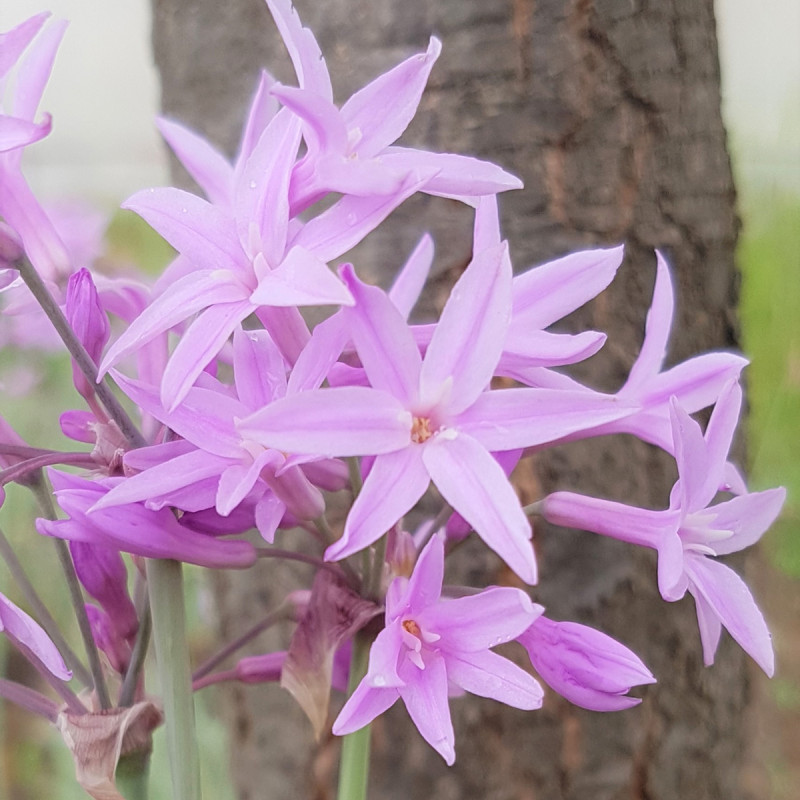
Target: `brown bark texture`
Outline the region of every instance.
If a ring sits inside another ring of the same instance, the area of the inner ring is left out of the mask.
[[[591,328],[609,332],[606,348],[573,374],[603,389],[619,387],[638,351],[654,278],[654,248],[662,248],[672,265],[678,299],[669,364],[708,349],[737,347],[736,199],[720,111],[719,69],[712,0],[335,0],[298,2],[298,12],[322,44],[339,101],[389,66],[426,47],[430,32],[440,36],[444,46],[416,119],[403,140],[433,150],[474,154],[497,162],[525,181],[525,189],[501,199],[503,226],[518,270],[578,248],[626,242],[626,261],[611,288],[568,320],[571,330]],[[589,623],[618,638],[640,654],[659,680],[637,709],[614,714],[585,713],[549,693],[542,711],[524,713],[473,697],[453,701],[457,762],[450,770],[420,738],[400,704],[374,724],[370,797],[509,800],[738,800],[746,798],[751,664],[725,635],[714,668],[704,669],[692,599],[667,605],[658,597],[653,554],[599,536],[537,525],[534,537],[542,580],[532,593],[552,617]],[[296,79],[262,0],[154,0],[154,51],[162,75],[164,111],[233,153],[258,69],[263,66],[293,85]],[[311,743],[310,727],[285,693],[275,686],[235,688],[219,699],[232,734],[232,774],[241,799],[332,798],[339,743],[332,739]],[[525,503],[559,487],[664,508],[675,473],[671,458],[629,437],[599,439],[556,449],[523,464],[514,476]],[[422,316],[442,305],[446,291],[469,260],[471,212],[457,203],[420,196],[402,206],[386,229],[372,236],[351,256],[361,275],[386,284],[424,229],[436,238],[435,276],[419,311]],[[276,574],[267,567],[244,575],[221,575],[215,584],[220,626],[230,637],[276,603],[304,572]],[[482,584],[509,580],[494,556],[478,541],[463,549],[450,577]]]

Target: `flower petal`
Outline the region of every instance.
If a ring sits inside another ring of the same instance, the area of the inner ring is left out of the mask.
[[[446,438],[441,433],[424,444],[423,460],[435,484],[447,502],[465,518],[480,536],[508,565],[524,581],[531,584],[536,582],[536,566],[532,547],[530,543],[531,529],[514,490],[500,466],[480,444],[469,436],[459,433],[453,438]]]
[[[409,446],[391,453],[377,456],[373,465],[348,515],[342,537],[326,549],[325,560],[339,560],[361,550],[379,539],[413,507],[426,491],[430,483],[430,478],[422,460],[421,447],[414,445]]]

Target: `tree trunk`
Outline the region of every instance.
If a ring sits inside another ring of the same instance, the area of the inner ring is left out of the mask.
[[[719,69],[712,0],[539,0],[436,0],[400,3],[395,0],[299,1],[297,10],[320,41],[340,100],[401,58],[425,48],[430,31],[443,39],[443,52],[406,142],[492,159],[524,180],[525,190],[502,197],[503,228],[518,270],[577,248],[626,242],[627,260],[610,290],[571,317],[572,328],[607,330],[610,339],[603,351],[574,374],[600,388],[619,387],[638,351],[655,272],[653,248],[662,248],[672,265],[679,297],[670,357],[674,362],[710,348],[736,347],[738,340],[735,195],[720,112]],[[542,578],[534,594],[552,617],[592,623],[632,647],[659,678],[637,709],[613,714],[586,713],[549,694],[542,711],[525,713],[472,697],[453,701],[457,762],[451,770],[418,736],[400,704],[374,724],[371,796],[384,799],[413,797],[509,799],[738,800],[748,796],[740,772],[747,759],[750,663],[725,637],[713,668],[704,669],[692,600],[666,605],[658,595],[652,554],[592,534],[551,530],[541,524],[534,534]],[[262,64],[291,84],[296,81],[262,0],[155,0],[154,39],[166,113],[207,134],[230,152],[235,149],[244,111]],[[310,744],[310,728],[281,689],[241,687],[227,693],[224,704],[232,735],[232,772],[241,798],[329,798],[339,743]],[[671,458],[627,436],[562,447],[525,463],[515,476],[526,503],[558,487],[646,506],[664,507],[675,473]],[[390,227],[369,238],[352,259],[362,275],[386,283],[424,229],[434,233],[437,247],[436,276],[422,312],[436,307],[469,258],[471,211],[456,203],[420,196],[402,206]],[[232,635],[280,597],[271,574],[254,572],[216,581],[220,625]],[[498,580],[498,562],[485,547],[475,546],[458,567],[484,583]]]

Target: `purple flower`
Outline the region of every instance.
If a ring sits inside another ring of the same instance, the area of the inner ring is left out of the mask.
[[[100,545],[147,558],[170,558],[210,568],[244,568],[254,565],[256,558],[255,548],[248,542],[243,540],[224,540],[197,532],[182,524],[169,509],[151,510],[136,502],[110,509],[88,511],[120,479],[106,479],[102,481],[91,481],[48,468],[48,475],[53,486],[58,503],[69,519],[54,520],[36,519],[36,529],[43,535]]]
[[[293,452],[344,456],[375,455],[375,461],[346,521],[343,537],[325,552],[328,559],[341,559],[373,543],[413,507],[433,481],[444,497],[525,582],[537,581],[530,526],[511,484],[491,453],[546,443],[581,428],[607,421],[627,412],[615,398],[581,392],[517,389],[486,392],[501,354],[511,314],[511,267],[506,243],[475,251],[474,258],[454,287],[423,358],[402,313],[382,290],[362,284],[347,265],[341,272],[357,304],[343,312],[371,387],[345,386],[306,392],[272,403],[240,423],[241,433],[263,445]],[[476,217],[476,238],[480,243],[486,225],[497,225],[494,198],[483,198]]]
[[[449,686],[527,710],[541,707],[543,695],[539,682],[515,664],[492,652],[490,648],[518,637],[540,613],[523,591],[512,588],[493,587],[472,596],[455,599],[440,598],[444,561],[444,540],[435,535],[422,552],[410,578],[397,577],[390,586],[386,598],[386,625],[371,647],[367,673],[345,705],[333,725],[333,733],[342,735],[358,730],[385,711],[400,697],[422,736],[450,765],[455,761],[454,738],[448,701]]]
[[[640,703],[641,699],[625,696],[633,686],[654,683],[655,679],[638,657],[630,650],[609,636],[587,626],[571,622],[557,622],[540,615],[534,622],[517,640],[526,648],[534,668],[542,679],[555,691],[576,705],[595,711],[614,711],[632,707]]]
[[[4,632],[16,647],[28,658],[32,658],[53,675],[60,680],[67,681],[71,679],[72,673],[67,668],[58,650],[39,624],[0,592],[0,632]]]
[[[716,404],[704,436],[699,426],[673,398],[671,402],[671,424],[679,477],[673,488],[668,510],[656,511],[631,507],[620,503],[563,492],[554,493],[544,500],[544,516],[554,524],[580,528],[656,549],[658,553],[658,583],[661,596],[668,601],[678,600],[688,591],[694,596],[706,665],[713,662],[722,626],[726,627],[733,637],[770,676],[774,670],[774,658],[770,635],[763,618],[744,582],[728,567],[713,558],[741,550],[757,541],[778,515],[785,499],[785,488],[743,494],[715,505],[709,505],[719,491],[728,489],[730,472],[727,458],[740,410],[742,394],[737,382],[731,381],[725,388]]]

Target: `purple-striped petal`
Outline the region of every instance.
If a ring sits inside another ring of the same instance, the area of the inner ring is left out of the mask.
[[[421,446],[410,445],[395,452],[377,456],[360,492],[348,515],[342,537],[326,549],[325,560],[339,560],[363,549],[379,539],[411,509],[426,491],[430,483],[430,478],[422,460]]]
[[[770,677],[774,674],[774,654],[770,634],[763,617],[746,585],[733,570],[721,563],[707,557],[688,555],[686,561],[686,570],[691,583],[690,587],[695,596],[699,593],[730,634]]]
[[[630,414],[635,408],[613,396],[589,391],[577,391],[549,389],[520,388],[488,391],[479,396],[472,406],[462,413],[454,423],[461,430],[477,439],[490,451],[502,451],[545,444],[578,432],[589,431],[598,425]]]
[[[392,452],[410,445],[411,414],[392,396],[385,392],[365,387],[338,387],[304,392],[279,400],[244,419],[237,425],[241,434],[265,446],[288,452],[315,454],[327,457],[379,454]]]
[[[426,668],[422,671],[406,660],[403,665],[408,672],[414,672],[412,681],[401,670],[401,677],[406,680],[406,684],[397,690],[402,698],[410,716],[422,736],[444,759],[449,766],[455,762],[454,735],[448,701],[448,689],[447,672],[444,661],[439,655],[426,661]]]
[[[357,130],[362,134],[354,148],[360,158],[371,158],[398,139],[414,117],[431,70],[441,51],[441,42],[432,36],[427,52],[414,55],[392,69],[384,73],[349,98],[340,111],[348,130]]]
[[[606,288],[614,277],[622,261],[623,247],[591,250],[574,253],[528,270],[513,279],[513,303],[512,318],[532,330],[541,330],[561,319],[593,298]]]
[[[183,166],[204,192],[213,204],[229,207],[232,200],[233,169],[227,159],[205,139],[177,122],[162,117],[156,119],[156,125],[164,138]]]
[[[445,432],[424,443],[423,460],[435,484],[447,502],[464,517],[481,537],[508,565],[521,579],[530,584],[536,583],[536,566],[530,541],[531,529],[514,490],[500,466],[480,444],[469,436],[459,433],[452,439]]]
[[[220,303],[208,308],[194,320],[182,336],[165,369],[161,385],[161,400],[164,407],[171,412],[185,399],[186,395],[205,368],[218,354],[236,328],[252,311],[252,303],[248,300],[229,303]]]
[[[484,650],[515,639],[528,628],[542,611],[541,607],[535,607],[526,593],[518,589],[507,587],[492,587],[473,595],[455,599],[432,605],[421,614],[421,624],[443,634],[446,630],[446,646],[448,651],[473,652]]]
[[[365,284],[358,279],[350,264],[341,269],[341,274],[356,302],[354,307],[343,312],[361,361],[373,387],[390,393],[406,406],[411,406],[417,402],[420,378],[421,356],[407,325],[401,314],[382,290]]]
[[[744,549],[756,543],[779,515],[786,498],[786,489],[780,488],[745,494],[711,507],[707,510],[714,515],[709,523],[709,527],[716,530],[730,531],[732,535],[728,538],[709,544],[717,555],[724,555]]]
[[[454,287],[444,308],[425,356],[420,376],[420,388],[422,403],[434,401],[441,395],[441,387],[448,381],[452,381],[451,398],[447,406],[451,413],[458,413],[471,405],[489,383],[502,352],[511,311],[511,266],[506,243],[477,254]]]
[[[541,707],[543,701],[544,693],[540,685],[531,675],[509,660],[488,650],[448,654],[446,658],[448,679],[463,689],[475,695],[493,699],[510,706],[525,710],[533,710]]]

